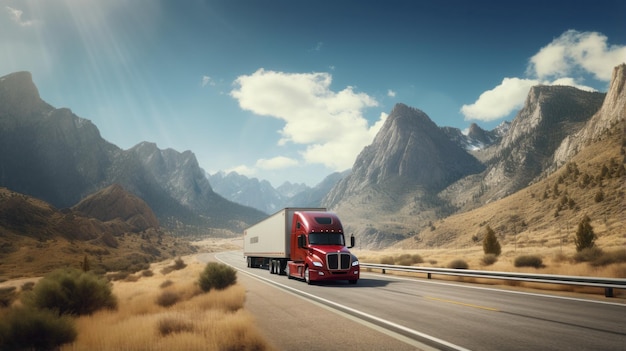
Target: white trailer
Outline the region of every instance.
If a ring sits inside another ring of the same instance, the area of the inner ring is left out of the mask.
[[[290,259],[291,233],[293,217],[293,213],[297,211],[326,211],[326,208],[285,208],[250,227],[244,231],[243,246],[244,257],[247,257],[248,267],[256,267],[267,264],[270,259]]]

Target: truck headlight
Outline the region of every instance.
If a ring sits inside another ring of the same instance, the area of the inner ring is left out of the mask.
[[[314,266],[319,267],[323,267],[323,264],[322,263],[317,261],[314,261],[312,262]]]
[[[352,263],[352,266],[356,266],[359,265],[359,261],[358,260],[354,260]]]

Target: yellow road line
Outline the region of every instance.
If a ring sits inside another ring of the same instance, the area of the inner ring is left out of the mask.
[[[496,311],[496,312],[500,311],[498,309],[489,307],[471,304],[464,303],[457,301],[451,300],[447,300],[433,297],[425,296],[426,300],[427,299],[448,303],[470,307],[482,309],[492,311]]]

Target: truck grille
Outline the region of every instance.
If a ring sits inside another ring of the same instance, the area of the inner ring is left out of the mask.
[[[345,253],[327,253],[327,264],[329,270],[349,270],[351,263],[351,254]]]

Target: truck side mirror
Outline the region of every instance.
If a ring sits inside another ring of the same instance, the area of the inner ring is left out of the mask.
[[[353,248],[355,245],[355,239],[353,234],[351,234],[350,240],[350,244],[349,248]]]

